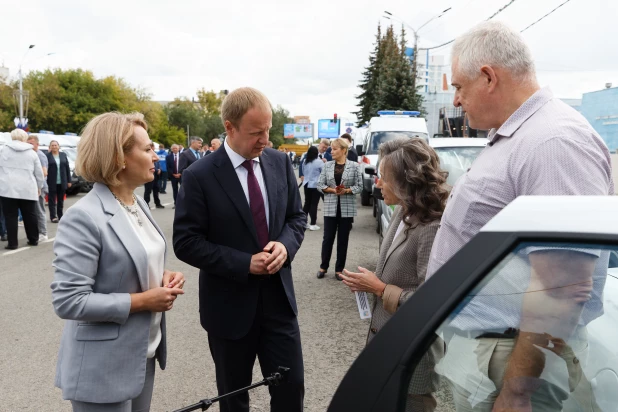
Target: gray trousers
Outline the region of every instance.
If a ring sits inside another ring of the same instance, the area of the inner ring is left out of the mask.
[[[45,209],[45,194],[42,194],[39,198],[37,204],[37,212],[38,222],[39,234],[47,236],[46,214]]]
[[[141,393],[134,399],[116,403],[101,404],[75,401],[71,401],[73,412],[149,412],[153,390],[155,371],[155,357],[147,360],[147,366],[144,387]]]

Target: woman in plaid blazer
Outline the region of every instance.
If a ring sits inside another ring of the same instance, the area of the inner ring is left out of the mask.
[[[384,201],[387,205],[396,205],[395,212],[385,236],[375,274],[359,267],[360,273],[354,273],[344,270],[343,281],[353,291],[365,291],[376,295],[367,343],[373,338],[399,308],[424,282],[431,249],[448,196],[446,181],[447,173],[440,169],[438,155],[423,139],[391,140],[380,146],[380,179],[378,185],[382,190]],[[413,374],[408,392],[406,411],[430,412],[436,409],[436,400],[433,394],[439,387],[438,375],[434,371],[436,362],[444,355],[444,344],[440,339],[436,339],[417,366]]]
[[[321,255],[321,264],[317,275],[318,279],[323,278],[328,269],[335,237],[337,234],[337,256],[335,270],[337,280],[341,280],[340,276],[345,266],[347,254],[349,236],[352,226],[353,217],[357,215],[356,205],[357,201],[356,197],[362,190],[362,177],[359,164],[348,160],[347,155],[349,147],[349,142],[339,137],[331,143],[333,161],[327,162],[321,172],[318,183],[317,188],[324,195],[324,234]]]

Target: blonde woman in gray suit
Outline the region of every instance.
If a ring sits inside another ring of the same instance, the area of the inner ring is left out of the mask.
[[[352,226],[353,218],[357,215],[356,202],[356,197],[362,190],[362,177],[359,164],[346,159],[350,145],[346,139],[338,138],[331,143],[333,160],[324,165],[318,181],[317,189],[325,195],[323,204],[324,216],[324,232],[321,256],[321,265],[316,277],[320,279],[324,277],[328,269],[336,235],[337,239],[337,256],[335,268],[335,275],[337,280],[341,280],[340,276],[345,266],[347,254],[349,236]]]
[[[95,182],[93,190],[69,209],[60,222],[54,245],[54,280],[51,286],[54,309],[57,315],[66,320],[60,346],[56,375],[56,386],[62,389],[63,398],[71,401],[74,412],[125,412],[150,411],[156,359],[163,370],[166,363],[166,326],[164,313],[171,309],[185,282],[183,273],[165,270],[166,240],[145,202],[134,194],[135,189],[154,179],[154,164],[159,158],[153,150],[142,114],[105,113],[92,119],[85,128],[78,147],[77,170],[87,181]]]
[[[448,196],[446,181],[448,173],[441,170],[436,152],[421,138],[388,141],[380,146],[380,177],[378,185],[381,190],[386,205],[397,205],[381,249],[375,274],[359,266],[359,272],[344,271],[343,282],[353,291],[364,291],[376,295],[367,343],[373,338],[398,309],[425,281],[427,266],[432,246]],[[435,363],[443,354],[443,344],[438,338],[422,359],[412,377],[405,411],[428,412],[436,409],[436,400],[432,393],[438,390],[438,376],[434,372]]]

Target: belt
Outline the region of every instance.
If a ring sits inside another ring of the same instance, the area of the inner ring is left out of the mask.
[[[513,339],[517,337],[519,333],[519,329],[510,327],[503,331],[474,330],[466,330],[452,329],[452,332],[456,335],[470,339],[481,339],[485,338],[504,339]]]

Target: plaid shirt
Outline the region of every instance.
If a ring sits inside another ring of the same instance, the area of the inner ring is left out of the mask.
[[[337,201],[340,200],[341,210],[341,217],[346,218],[350,218],[357,215],[356,204],[356,195],[360,193],[363,189],[362,176],[360,169],[360,165],[358,163],[346,160],[345,168],[342,177],[341,183],[344,187],[352,189],[352,194],[347,194],[339,196],[331,193],[324,193],[324,190],[329,187],[334,189],[337,185],[334,177],[335,161],[327,162],[321,172],[317,186],[317,189],[325,195],[324,200],[324,217],[336,217],[337,213]]]

